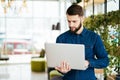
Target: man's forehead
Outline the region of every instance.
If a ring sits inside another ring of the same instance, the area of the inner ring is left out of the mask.
[[[77,15],[67,15],[67,20],[72,21],[80,20],[81,17]]]

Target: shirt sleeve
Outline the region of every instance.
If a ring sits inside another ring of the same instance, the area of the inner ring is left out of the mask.
[[[63,42],[62,39],[63,41],[62,37],[58,36],[56,40],[56,43],[63,43]]]
[[[100,37],[101,36],[97,36],[93,50],[94,53],[96,58],[92,59],[89,60],[89,64],[90,62],[89,67],[99,68],[103,68],[107,67],[109,63],[108,54],[106,51],[105,46],[104,46],[102,41]]]

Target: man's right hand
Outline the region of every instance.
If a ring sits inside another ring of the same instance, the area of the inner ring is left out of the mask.
[[[60,66],[56,66],[55,69],[63,73],[66,73],[70,71],[71,69],[70,65],[65,61],[62,61],[60,64]]]

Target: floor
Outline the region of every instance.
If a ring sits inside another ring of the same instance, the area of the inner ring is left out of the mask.
[[[0,65],[0,80],[47,80],[47,73],[45,72],[33,72],[31,71],[31,67],[29,63],[27,64],[4,64]]]
[[[34,55],[11,55],[13,56],[9,56],[9,60],[7,61],[0,61],[0,80],[48,80],[47,77],[47,72],[32,72],[31,69],[30,60],[31,62],[31,57],[36,56]],[[103,80],[104,78],[103,74],[96,74],[96,76],[98,79],[99,80]]]

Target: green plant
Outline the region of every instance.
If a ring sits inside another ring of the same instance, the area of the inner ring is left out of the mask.
[[[115,62],[116,62],[117,65],[116,66],[115,70],[120,76],[120,46],[116,48],[118,49],[115,51],[117,51],[116,54],[117,57],[115,58],[117,58]]]
[[[119,13],[120,15],[120,10],[116,11],[113,11],[106,14],[104,14],[94,15],[94,19],[93,16],[93,15],[85,19],[84,24],[85,27],[93,31],[94,31],[100,35],[102,39],[107,51],[109,55],[110,62],[109,67],[114,68],[115,66],[115,70],[119,75],[120,73],[120,17]],[[111,39],[111,33],[110,35],[111,30],[110,28],[114,29],[116,33],[119,33],[116,35],[116,39],[119,41],[115,41],[114,39]],[[107,75],[107,73],[111,74],[112,72],[111,68],[110,71],[107,67],[105,70],[105,75]]]

